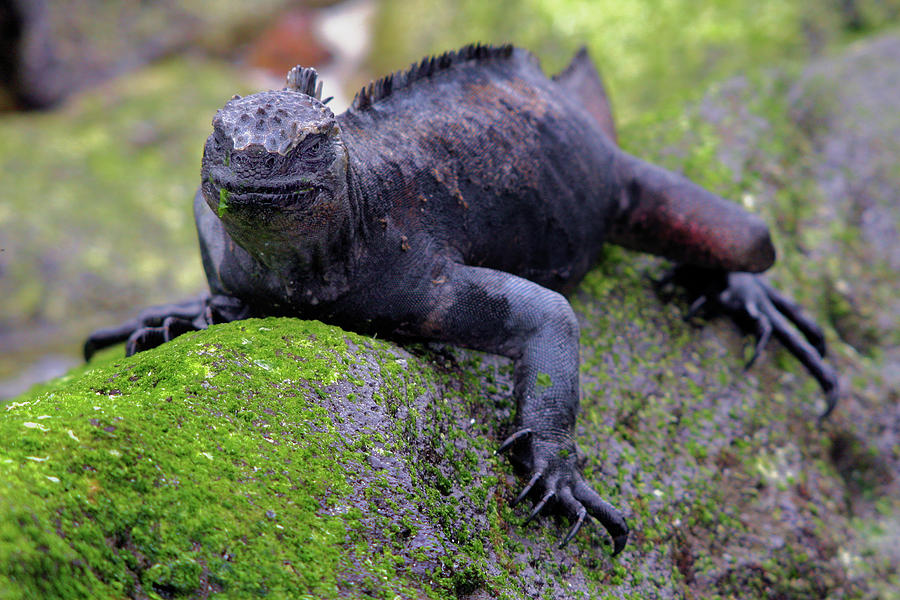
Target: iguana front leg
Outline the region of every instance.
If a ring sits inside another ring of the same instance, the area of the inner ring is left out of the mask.
[[[436,339],[475,349],[504,355],[514,360],[514,392],[517,403],[516,432],[500,449],[512,449],[514,459],[530,473],[529,481],[514,503],[532,494],[539,499],[527,520],[533,519],[546,505],[554,505],[572,517],[574,523],[562,543],[567,543],[579,530],[587,515],[594,516],[613,537],[613,554],[618,553],[627,542],[628,528],[622,515],[587,484],[576,467],[576,449],[572,434],[579,407],[579,326],[570,305],[562,295],[514,275],[484,268],[449,264],[433,277],[425,277],[423,283],[406,285],[388,305],[398,309],[404,323],[397,333]]]
[[[127,356],[158,346],[186,332],[204,329],[213,324],[242,319],[250,316],[248,307],[238,299],[230,296],[205,294],[197,299],[183,302],[152,307],[143,310],[137,317],[117,326],[101,329],[92,333],[84,343],[83,350],[85,360],[90,360],[96,351],[125,341]]]

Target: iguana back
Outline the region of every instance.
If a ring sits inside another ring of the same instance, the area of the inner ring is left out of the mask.
[[[457,53],[444,67],[413,69],[410,75],[382,80],[357,96],[352,107],[337,118],[350,158],[349,169],[357,174],[368,211],[404,231],[412,249],[416,238],[428,237],[430,250],[443,253],[455,260],[514,273],[558,290],[579,279],[594,261],[617,208],[613,147],[598,121],[566,87],[544,76],[534,56],[523,50],[505,47],[486,49],[467,60]]]

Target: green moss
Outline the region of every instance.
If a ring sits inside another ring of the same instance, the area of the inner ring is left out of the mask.
[[[194,558],[180,558],[168,563],[156,563],[143,573],[142,582],[146,589],[152,589],[160,592],[165,591],[167,595],[175,596],[191,594],[201,586],[200,578],[203,572],[203,568]]]
[[[228,202],[229,192],[224,188],[220,189],[219,202],[217,209],[217,213],[220,218],[227,212],[228,208]]]
[[[552,380],[549,374],[543,373],[538,373],[537,376],[536,385],[540,388],[548,388],[552,386]]]
[[[471,354],[438,376],[414,362],[410,368],[379,343],[352,338],[372,350],[385,383],[375,397],[395,420],[390,432],[344,441],[340,454],[329,443],[333,416],[301,403],[306,394],[324,396],[328,381],[362,382],[348,371],[342,332],[275,320],[272,329],[240,336],[241,323],[178,340],[152,362],[151,354],[127,361],[115,359],[86,376],[97,388],[80,397],[76,377],[49,387],[6,414],[17,423],[0,434],[15,441],[0,452],[3,470],[0,546],[6,581],[27,582],[27,593],[52,595],[65,580],[70,596],[115,595],[141,584],[148,593],[186,596],[193,585],[276,596],[279,590],[329,592],[345,556],[365,557],[367,594],[389,596],[404,585],[398,565],[402,534],[417,530],[412,520],[376,519],[389,535],[381,562],[363,534],[364,511],[354,507],[334,521],[314,501],[294,493],[304,476],[318,478],[326,509],[341,503],[348,460],[360,465],[358,453],[409,448],[416,441],[423,450],[409,466],[414,489],[408,495],[447,538],[461,543],[421,588],[434,597],[446,597],[481,587],[506,596],[533,547],[551,547],[562,529],[553,519],[541,519],[522,533],[529,546],[507,533],[526,511],[510,509],[503,501],[514,493],[494,478],[479,478],[477,456],[459,449],[491,447],[479,425],[452,424],[452,403],[474,411],[488,396],[505,395],[483,411],[512,411],[511,391]],[[646,597],[635,588],[678,595],[689,574],[702,574],[705,582],[722,575],[721,549],[749,527],[743,516],[762,496],[800,488],[807,480],[790,476],[780,449],[801,439],[804,464],[814,464],[826,482],[835,478],[819,433],[802,421],[810,412],[803,401],[819,395],[814,383],[784,384],[803,370],[786,353],[744,375],[739,338],[730,339],[728,327],[707,323],[705,333],[681,321],[684,305],[660,302],[646,278],[661,273],[661,263],[610,247],[601,266],[586,278],[574,303],[586,322],[582,330],[584,393],[578,440],[587,451],[586,478],[602,495],[625,510],[634,531],[630,548],[613,562],[600,560],[602,533],[583,531],[569,547],[596,597]],[[819,295],[821,276],[797,249],[821,236],[805,226],[817,193],[802,170],[810,139],[787,120],[784,92],[790,78],[767,79],[743,67],[776,56],[804,56],[803,43],[794,38],[812,4],[743,3],[729,16],[719,1],[696,12],[681,1],[606,4],[588,11],[586,2],[465,3],[432,8],[450,18],[417,19],[417,9],[387,1],[382,32],[412,19],[417,26],[387,41],[419,49],[375,53],[393,68],[420,55],[472,40],[506,37],[535,49],[556,70],[580,42],[588,41],[611,85],[624,148],[681,172],[719,193],[735,198],[764,198],[767,186],[778,187],[770,202],[757,203],[785,252],[773,279],[819,314],[847,315],[854,311],[838,290]],[[682,102],[710,90],[705,81],[743,70],[751,81],[750,91],[734,99],[771,127],[759,141],[760,154],[733,170],[718,162],[728,138],[696,112],[683,113]],[[728,573],[718,585],[725,597],[769,584],[783,594],[820,592],[801,541],[786,539],[785,548],[757,571]],[[413,406],[416,395],[438,382],[449,390],[426,415]],[[391,486],[381,477],[367,491],[371,513],[399,503],[381,499]],[[274,355],[258,344],[286,334],[300,359]],[[799,516],[816,515],[816,523],[833,514],[827,488]],[[466,501],[481,507],[489,525],[483,532],[460,518]],[[839,223],[826,233],[850,247],[858,243],[858,231]],[[758,519],[777,529],[798,515],[773,511]],[[277,528],[287,521],[321,533],[317,541]],[[566,585],[542,559],[529,561],[551,584]],[[511,470],[503,459],[479,467],[505,480]],[[679,566],[672,558],[690,538],[692,564]],[[725,448],[714,447],[738,422],[742,433]],[[306,581],[306,564],[327,571],[319,583]],[[283,540],[294,558],[272,552],[272,539]],[[268,448],[273,438],[293,447],[287,455]],[[484,557],[496,557],[506,573],[491,572]],[[735,394],[743,401],[719,410],[717,402]],[[78,422],[70,439],[54,423]],[[446,370],[452,361],[439,356],[423,358]],[[836,277],[846,266],[837,262],[825,270]],[[53,413],[73,403],[81,413]],[[323,521],[307,526],[297,512]],[[262,466],[286,463],[286,474]],[[294,373],[321,360],[322,369]],[[292,466],[311,458],[312,471]],[[161,388],[173,401],[165,404],[157,397]],[[217,519],[201,519],[207,505]],[[673,40],[674,54],[658,40]],[[504,26],[523,28],[505,37]],[[756,19],[756,5],[770,15]],[[191,344],[207,349],[195,357]],[[815,542],[827,538],[819,526]],[[497,370],[509,377],[509,364]]]
[[[108,352],[97,362],[12,403],[0,423],[0,434],[13,441],[0,452],[0,504],[8,518],[0,519],[0,589],[14,583],[23,595],[114,597],[130,594],[188,598],[207,588],[229,597],[303,595],[329,597],[360,584],[372,597],[419,596],[442,598],[480,587],[499,591],[511,589],[507,574],[488,570],[488,556],[511,556],[505,523],[513,516],[496,496],[497,477],[482,478],[481,458],[494,443],[451,426],[461,407],[479,402],[477,371],[425,413],[414,408],[418,397],[427,391],[438,398],[434,374],[422,365],[397,357],[390,346],[313,322],[267,319],[242,321],[183,336],[159,348],[125,359]],[[337,414],[319,405],[335,394],[334,385],[354,379],[368,387],[355,370],[362,364],[347,343],[377,359],[374,368],[385,377],[379,402],[396,416],[393,432],[358,433],[348,440],[337,434]],[[409,507],[419,507],[452,546],[445,569],[426,578],[408,575],[409,540],[420,529]],[[395,496],[396,486],[383,472],[375,472],[360,489],[357,478],[369,468],[364,458],[390,446],[407,459],[414,484],[409,498]],[[462,510],[485,513],[486,528],[461,518]],[[507,462],[494,457],[487,471],[508,472]],[[341,574],[363,570],[363,582],[344,582]],[[361,512],[350,498],[355,493],[369,504]],[[437,463],[424,460],[417,452],[444,457]]]
[[[110,358],[78,377],[69,377],[47,390],[9,404],[0,424],[4,446],[0,452],[2,534],[0,538],[0,590],[18,590],[18,597],[121,597],[139,589],[168,597],[193,597],[202,584],[235,595],[297,594],[334,595],[345,554],[343,542],[353,522],[327,513],[350,492],[345,470],[362,456],[343,449],[329,412],[310,400],[310,394],[341,379],[353,360],[347,352],[346,333],[315,323],[271,319],[243,321],[182,338],[127,360]]]

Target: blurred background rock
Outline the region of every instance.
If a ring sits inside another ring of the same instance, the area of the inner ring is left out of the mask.
[[[287,69],[298,63],[355,71],[369,34],[365,26],[371,5],[274,0],[259,2],[144,2],[4,0],[0,2],[0,137],[0,171],[5,185],[0,193],[0,332],[0,398],[8,397],[79,362],[79,340],[92,328],[121,319],[140,306],[196,293],[204,287],[189,203],[197,183],[200,156],[213,114],[231,95],[280,85]],[[328,31],[338,27],[340,46]]]

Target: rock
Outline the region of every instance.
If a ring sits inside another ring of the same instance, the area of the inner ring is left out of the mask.
[[[492,466],[497,463],[483,427],[471,424],[461,390],[405,351],[313,322],[269,318],[225,325],[126,360],[118,359],[63,380],[51,390],[8,404],[3,415],[0,560],[0,588],[20,597],[128,596],[203,597],[212,593],[335,596],[387,593],[418,595],[426,586],[445,591],[484,583],[486,552],[509,526]]]
[[[188,12],[165,4],[143,11],[138,11],[123,4],[78,0],[67,5],[43,0],[3,0],[0,4],[0,24],[7,33],[3,38],[7,50],[0,59],[1,85],[19,108],[40,109],[56,105],[75,91],[141,65],[183,46],[194,35],[200,20]]]
[[[822,202],[815,215],[815,228],[825,229],[836,222],[844,224],[844,230],[811,252],[810,260],[831,266],[830,301],[835,328],[844,340],[862,354],[869,355],[880,350],[887,353],[886,362],[893,366],[884,372],[894,389],[900,389],[900,298],[895,292],[900,270],[900,209],[897,204],[900,176],[896,161],[900,153],[900,113],[891,98],[900,92],[900,36],[887,35],[864,44],[856,44],[842,56],[815,65],[807,71],[792,92],[795,120],[808,131],[817,158],[810,169],[820,188]]]
[[[102,0],[68,0],[64,3],[44,0],[0,0],[0,95],[0,108],[46,109],[58,105],[73,93],[133,70],[163,57],[192,47],[230,56],[238,55],[243,44],[264,32],[274,19],[284,17],[283,24],[295,32],[303,31],[303,24],[298,24],[294,17],[301,9],[285,10],[290,3],[285,0],[263,0],[250,5],[227,0],[142,3],[107,2]],[[320,8],[334,0],[307,2]],[[316,54],[305,54],[306,59],[324,55],[319,48]]]

